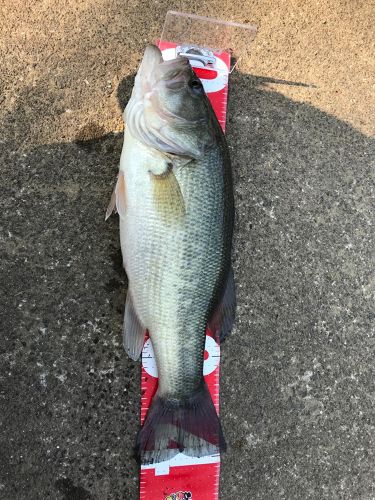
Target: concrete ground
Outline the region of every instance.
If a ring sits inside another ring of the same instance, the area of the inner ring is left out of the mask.
[[[159,36],[166,11],[170,8],[256,24],[260,29],[251,53],[231,79],[227,137],[232,153],[237,211],[234,264],[238,290],[238,316],[235,331],[223,347],[221,394],[223,424],[229,448],[222,460],[221,499],[375,499],[374,187],[374,37],[375,3],[371,0],[282,1],[248,0],[235,5],[227,0],[200,1],[78,0],[4,0],[1,5],[0,76],[1,257],[0,498],[4,500],[85,500],[136,499],[138,495],[138,471],[131,453],[139,416],[139,365],[126,357],[121,346],[121,326],[127,280],[122,269],[116,216],[104,223],[104,213],[113,187],[122,143],[121,112],[132,88],[132,81],[145,44]]]

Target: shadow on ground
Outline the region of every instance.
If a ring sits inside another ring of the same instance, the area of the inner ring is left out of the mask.
[[[237,73],[232,78],[228,130],[234,170],[237,208],[237,224],[234,263],[238,286],[238,318],[235,332],[223,347],[222,378],[222,417],[230,450],[223,458],[221,498],[280,498],[369,498],[374,489],[373,364],[374,337],[370,333],[373,316],[370,300],[371,273],[373,180],[370,159],[374,157],[374,142],[348,125],[308,105],[292,101],[266,86],[264,79]],[[77,134],[77,141],[25,149],[20,145],[20,120],[34,104],[32,88],[3,124],[1,181],[3,186],[1,251],[2,291],[2,419],[0,455],[1,497],[5,499],[55,498],[68,500],[134,498],[138,496],[137,467],[131,455],[139,417],[139,366],[124,356],[121,345],[121,327],[126,281],[121,263],[116,216],[104,223],[104,215],[117,171],[123,136],[114,134],[102,136],[100,124],[90,123]],[[121,83],[118,97],[123,109],[132,85],[132,77]],[[26,128],[34,126],[32,114]]]

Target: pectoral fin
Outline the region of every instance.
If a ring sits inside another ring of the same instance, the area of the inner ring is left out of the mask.
[[[144,343],[145,329],[139,319],[133,304],[130,292],[128,289],[125,307],[123,330],[123,344],[125,350],[131,359],[138,360],[141,354]]]
[[[230,333],[233,327],[235,316],[236,304],[235,289],[234,274],[232,268],[229,273],[225,290],[221,301],[215,311],[211,319],[208,323],[208,326],[212,333],[219,338],[220,342],[223,342]]]
[[[164,221],[172,223],[181,219],[185,214],[185,205],[182,193],[179,184],[173,171],[173,165],[169,162],[165,171],[159,174],[155,174],[151,170],[150,173],[153,191],[153,198],[156,209]]]

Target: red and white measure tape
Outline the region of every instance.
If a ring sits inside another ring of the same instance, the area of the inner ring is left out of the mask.
[[[219,454],[199,458],[187,456],[180,452],[170,460],[150,465],[142,465],[140,476],[140,500],[218,500],[219,488],[220,460]],[[227,108],[228,80],[230,69],[230,54],[226,52],[219,53],[210,53],[209,64],[205,64],[204,58],[189,58],[191,64],[202,83],[221,126],[225,130]],[[158,375],[151,339],[146,336],[142,356],[141,397],[141,423],[143,423],[153,397],[157,389]],[[204,376],[217,411],[219,411],[219,377],[220,347],[208,330],[206,336],[204,371]],[[177,45],[161,40],[158,47],[162,50],[164,60],[174,59],[177,55]]]

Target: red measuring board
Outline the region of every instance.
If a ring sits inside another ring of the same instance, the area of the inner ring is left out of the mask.
[[[140,500],[217,500],[219,494],[220,454],[198,458],[192,457],[179,453],[170,460],[155,464],[141,466],[140,479]],[[230,70],[230,56],[229,52],[214,53],[216,63],[208,69],[199,62],[192,59],[191,64],[202,83],[220,124],[224,132],[226,120],[228,87],[228,77]],[[146,334],[142,357],[141,394],[141,421],[142,425],[158,385],[157,370],[151,340]],[[208,329],[206,335],[204,370],[204,376],[217,412],[219,412],[219,381],[220,347]],[[158,45],[162,52],[165,60],[176,58],[176,44],[160,41]]]

